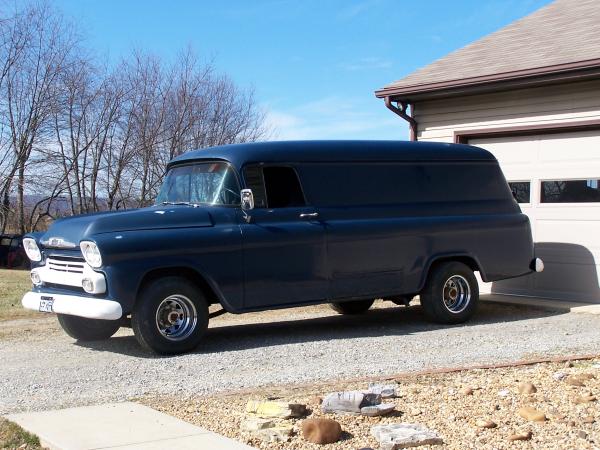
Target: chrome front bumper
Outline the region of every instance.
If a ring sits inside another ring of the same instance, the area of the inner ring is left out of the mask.
[[[74,295],[57,294],[53,294],[33,292],[27,292],[21,301],[24,308],[41,312],[40,305],[44,302],[52,301],[51,311],[45,311],[61,314],[72,315],[91,319],[116,320],[122,318],[122,307],[118,302],[111,300],[100,299]]]

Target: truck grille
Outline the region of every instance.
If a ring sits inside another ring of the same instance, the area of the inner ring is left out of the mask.
[[[83,274],[85,262],[84,262],[83,258],[67,257],[59,256],[54,256],[47,259],[47,267],[51,270],[66,273],[79,274]]]

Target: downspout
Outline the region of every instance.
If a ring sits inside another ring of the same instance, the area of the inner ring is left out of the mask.
[[[414,112],[414,106],[406,102],[398,101],[396,103],[397,106],[393,105],[390,97],[387,95],[384,99],[386,107],[399,116],[408,122],[410,129],[410,141],[417,141],[418,124],[414,117],[413,117],[408,113],[408,109],[411,105],[411,112]]]

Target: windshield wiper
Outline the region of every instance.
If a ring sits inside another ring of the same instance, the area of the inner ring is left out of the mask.
[[[201,206],[200,204],[184,201],[172,202],[168,201],[164,201],[160,203],[163,205],[178,205],[191,206],[195,208]]]

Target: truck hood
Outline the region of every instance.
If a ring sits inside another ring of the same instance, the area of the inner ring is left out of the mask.
[[[214,225],[210,212],[205,208],[201,207],[197,208],[189,206],[157,206],[141,209],[111,212],[105,212],[81,215],[58,220],[54,222],[47,232],[41,236],[40,241],[46,247],[62,247],[66,248],[78,246],[80,241],[96,234],[143,230],[203,227],[210,227]]]

